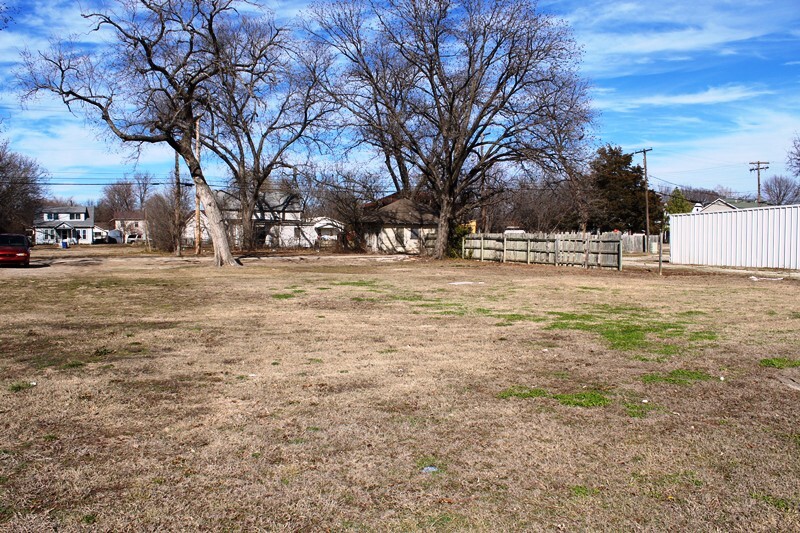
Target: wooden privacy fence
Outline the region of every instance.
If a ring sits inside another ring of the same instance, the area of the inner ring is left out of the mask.
[[[515,262],[530,264],[545,264],[590,267],[601,267],[622,269],[622,245],[619,233],[606,233],[597,235],[576,233],[545,234],[542,233],[470,234],[462,239],[462,258],[484,261]]]

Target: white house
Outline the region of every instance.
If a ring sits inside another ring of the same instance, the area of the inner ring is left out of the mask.
[[[125,211],[121,212],[115,212],[112,221],[113,229],[119,231],[125,242],[141,241],[147,239],[147,223],[143,211]]]
[[[438,219],[431,209],[424,205],[407,198],[396,199],[389,197],[371,206],[364,218],[366,229],[364,239],[368,249],[374,252],[405,253],[417,254],[423,250],[425,241],[435,235]]]
[[[83,206],[57,206],[43,208],[37,215],[33,223],[35,244],[58,244],[65,241],[71,244],[92,244],[93,240],[103,238],[107,232],[94,224],[94,208]]]
[[[344,227],[341,223],[332,219],[323,217],[304,219],[302,201],[298,196],[292,194],[274,193],[265,193],[258,199],[253,216],[256,242],[270,247],[307,248],[320,246],[337,240]],[[223,215],[231,243],[237,246],[241,246],[242,232],[240,205],[237,198],[223,191],[214,191]],[[195,235],[195,217],[194,213],[188,218],[184,232],[184,242],[194,243]],[[201,238],[202,242],[210,242],[210,236],[206,229],[207,218],[202,211],[200,216]]]

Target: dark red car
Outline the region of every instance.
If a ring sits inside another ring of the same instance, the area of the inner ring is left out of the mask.
[[[30,242],[26,235],[18,234],[0,234],[0,265],[11,264],[21,265],[28,267],[30,260]]]

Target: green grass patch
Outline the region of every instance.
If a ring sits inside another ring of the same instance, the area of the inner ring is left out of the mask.
[[[659,373],[646,374],[641,378],[643,382],[647,384],[656,383],[666,383],[678,385],[688,385],[695,381],[706,381],[713,378],[706,372],[681,369],[677,369],[665,374]]]
[[[717,339],[716,333],[705,331],[687,333],[687,323],[679,321],[669,321],[641,307],[631,306],[593,305],[594,313],[548,312],[555,320],[546,328],[553,330],[573,330],[590,332],[601,336],[611,348],[620,351],[647,351],[664,355],[674,355],[689,347],[681,344]],[[675,339],[682,342],[658,343],[656,339]]]
[[[794,319],[800,319],[800,312],[796,311],[790,312],[789,317],[789,318]]]
[[[756,499],[772,506],[782,511],[789,511],[797,508],[798,504],[789,499],[774,497],[774,496],[762,493],[752,493],[751,496]]]
[[[19,381],[21,382],[16,382],[11,384],[8,388],[10,392],[15,393],[24,391],[33,388],[35,385],[31,382],[23,381]]]
[[[787,358],[782,358],[768,358],[760,360],[760,365],[766,367],[776,368],[781,369],[789,368],[800,367],[800,360],[796,360]]]
[[[525,386],[516,385],[503,390],[497,394],[498,399],[519,398],[532,398],[545,397],[554,399],[563,405],[577,407],[601,407],[609,404],[612,400],[599,391],[587,391],[575,393],[555,394],[550,394],[546,390],[539,388],[533,388]]]
[[[85,363],[81,361],[72,360],[65,363],[60,367],[63,369],[74,369],[81,368],[85,366]]]
[[[363,287],[373,287],[377,286],[377,281],[373,280],[357,280],[353,281],[334,282],[333,285],[340,286]]]
[[[550,396],[563,405],[567,406],[582,407],[601,407],[610,404],[612,400],[600,392],[598,391],[586,391],[588,392],[583,392],[568,394],[554,394]]]
[[[688,340],[693,342],[706,341],[714,341],[718,339],[718,334],[714,332],[706,331],[698,331],[696,332],[691,332],[688,337]]]
[[[628,402],[623,405],[628,416],[634,418],[644,418],[652,411],[659,409],[658,407],[650,403],[634,402]]]
[[[290,299],[295,297],[297,295],[293,293],[276,293],[271,295],[271,297],[275,299],[282,300]]]
[[[587,487],[583,485],[576,485],[570,487],[570,492],[574,498],[581,498],[593,496],[599,494],[599,489]]]

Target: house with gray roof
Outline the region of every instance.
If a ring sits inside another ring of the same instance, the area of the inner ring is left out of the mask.
[[[423,252],[426,242],[434,237],[438,223],[438,218],[432,209],[424,204],[408,198],[399,198],[393,195],[366,206],[364,221],[365,232],[364,241],[370,251],[376,252],[417,254]]]
[[[55,206],[43,208],[37,215],[33,223],[35,244],[58,244],[65,241],[71,244],[92,244],[93,240],[103,238],[106,232],[95,224],[94,217],[94,208],[85,206]]]

